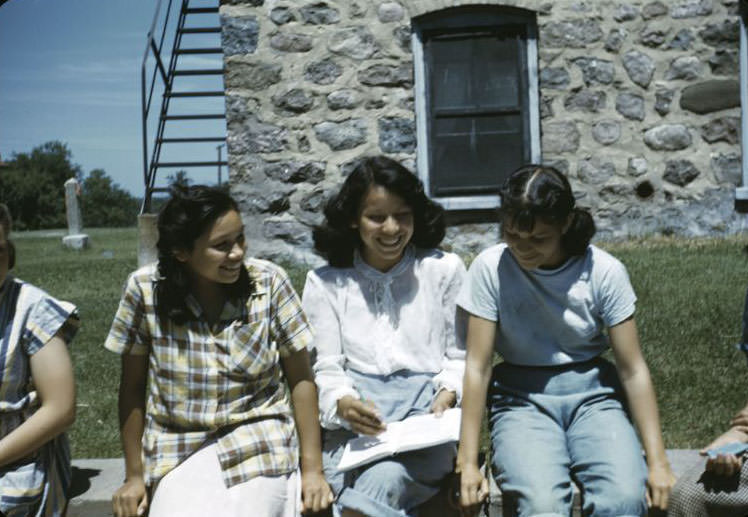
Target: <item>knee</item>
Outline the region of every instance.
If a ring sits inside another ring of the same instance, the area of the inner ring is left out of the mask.
[[[507,507],[514,507],[511,513],[520,516],[534,517],[547,516],[564,516],[569,514],[569,504],[559,494],[555,493],[547,487],[527,488],[523,489],[521,493],[512,493],[508,491],[503,493],[504,503]]]
[[[354,487],[358,490],[371,495],[375,496],[375,499],[395,505],[400,498],[404,489],[407,473],[403,465],[398,462],[390,461],[383,461],[366,470],[356,481]]]
[[[619,478],[615,483],[609,483],[599,484],[594,487],[587,487],[584,493],[583,502],[585,509],[585,514],[600,516],[641,516],[647,514],[645,487],[638,479],[633,483]]]

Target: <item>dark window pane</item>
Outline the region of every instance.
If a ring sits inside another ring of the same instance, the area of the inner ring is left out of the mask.
[[[496,193],[499,185],[506,175],[523,163],[523,138],[520,115],[510,116],[460,117],[440,118],[434,121],[434,130],[432,142],[432,165],[431,170],[432,192],[436,195],[463,195],[485,193]]]
[[[480,107],[492,107],[515,106],[520,104],[518,77],[518,56],[517,41],[514,37],[501,40],[496,37],[491,38],[480,38],[473,41],[474,49],[474,64],[472,80],[474,93],[473,102]]]
[[[470,40],[437,40],[433,42],[433,61],[431,89],[433,101],[435,106],[446,108],[466,108],[472,105],[470,98],[471,54],[472,46]]]
[[[464,35],[435,38],[430,45],[433,63],[431,73],[431,90],[434,107],[450,109],[479,109],[509,107],[517,106],[520,102],[518,74],[518,40],[514,37],[500,37],[496,34],[478,34],[474,36]]]

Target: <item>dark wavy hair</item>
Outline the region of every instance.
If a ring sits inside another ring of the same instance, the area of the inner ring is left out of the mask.
[[[333,267],[350,267],[353,262],[354,250],[361,246],[359,231],[351,226],[360,213],[362,200],[372,185],[379,185],[403,199],[413,212],[414,222],[414,231],[410,242],[421,248],[434,248],[440,244],[445,234],[445,220],[443,207],[425,196],[422,182],[418,178],[399,163],[383,155],[363,158],[344,182],[339,191],[328,200],[324,210],[325,222],[314,228],[313,234],[315,249]]]
[[[10,239],[10,233],[12,229],[12,217],[6,204],[0,202],[0,225],[3,229],[5,234],[5,238],[7,242],[9,259],[8,260],[8,269],[14,269],[15,261],[16,256],[15,251],[15,247],[13,243]]]
[[[501,204],[499,211],[502,227],[507,224],[524,232],[531,232],[537,219],[549,224],[563,226],[571,215],[571,223],[562,236],[561,246],[568,255],[583,255],[596,231],[594,220],[588,211],[577,207],[570,183],[566,177],[552,166],[531,164],[520,167],[507,178],[500,190]]]
[[[157,222],[159,235],[157,244],[159,277],[155,289],[156,313],[163,319],[170,319],[178,323],[183,323],[193,317],[185,302],[186,297],[190,290],[189,277],[185,265],[176,258],[175,250],[192,250],[196,241],[220,216],[232,210],[239,211],[237,204],[224,188],[201,185],[171,187],[171,196],[159,213]],[[229,298],[245,298],[251,294],[252,286],[247,269],[241,266],[239,279],[235,283],[225,286]]]

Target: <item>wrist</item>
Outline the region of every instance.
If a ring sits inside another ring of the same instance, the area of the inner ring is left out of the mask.
[[[671,469],[669,462],[666,456],[661,458],[652,458],[651,460],[647,459],[647,466],[649,470],[665,470],[670,471]]]

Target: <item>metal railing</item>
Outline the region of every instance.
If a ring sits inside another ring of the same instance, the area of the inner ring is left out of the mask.
[[[143,165],[143,175],[145,190],[141,213],[150,213],[153,193],[169,190],[155,185],[158,169],[185,167],[218,167],[219,178],[222,165],[228,165],[227,161],[220,158],[220,150],[218,160],[200,159],[196,160],[161,161],[164,144],[214,143],[225,143],[225,136],[215,136],[165,137],[167,122],[225,119],[225,111],[218,113],[202,113],[170,114],[170,102],[174,98],[224,97],[224,90],[173,91],[174,79],[179,76],[192,76],[223,75],[223,68],[188,69],[179,67],[179,56],[193,55],[222,54],[222,47],[206,47],[182,48],[182,38],[184,34],[201,34],[220,33],[220,27],[186,27],[188,15],[218,13],[219,7],[189,7],[190,0],[158,0],[155,13],[147,38],[147,42],[141,67],[141,98]],[[153,104],[155,100],[157,87],[163,87],[163,92],[154,135],[149,139],[149,122],[155,112]],[[164,47],[167,35],[173,31],[174,36],[167,62]],[[148,59],[153,57],[154,63],[152,71],[148,69]],[[166,2],[166,10],[162,19],[160,10]],[[180,3],[177,14],[173,6]],[[172,28],[170,23],[176,18]]]

